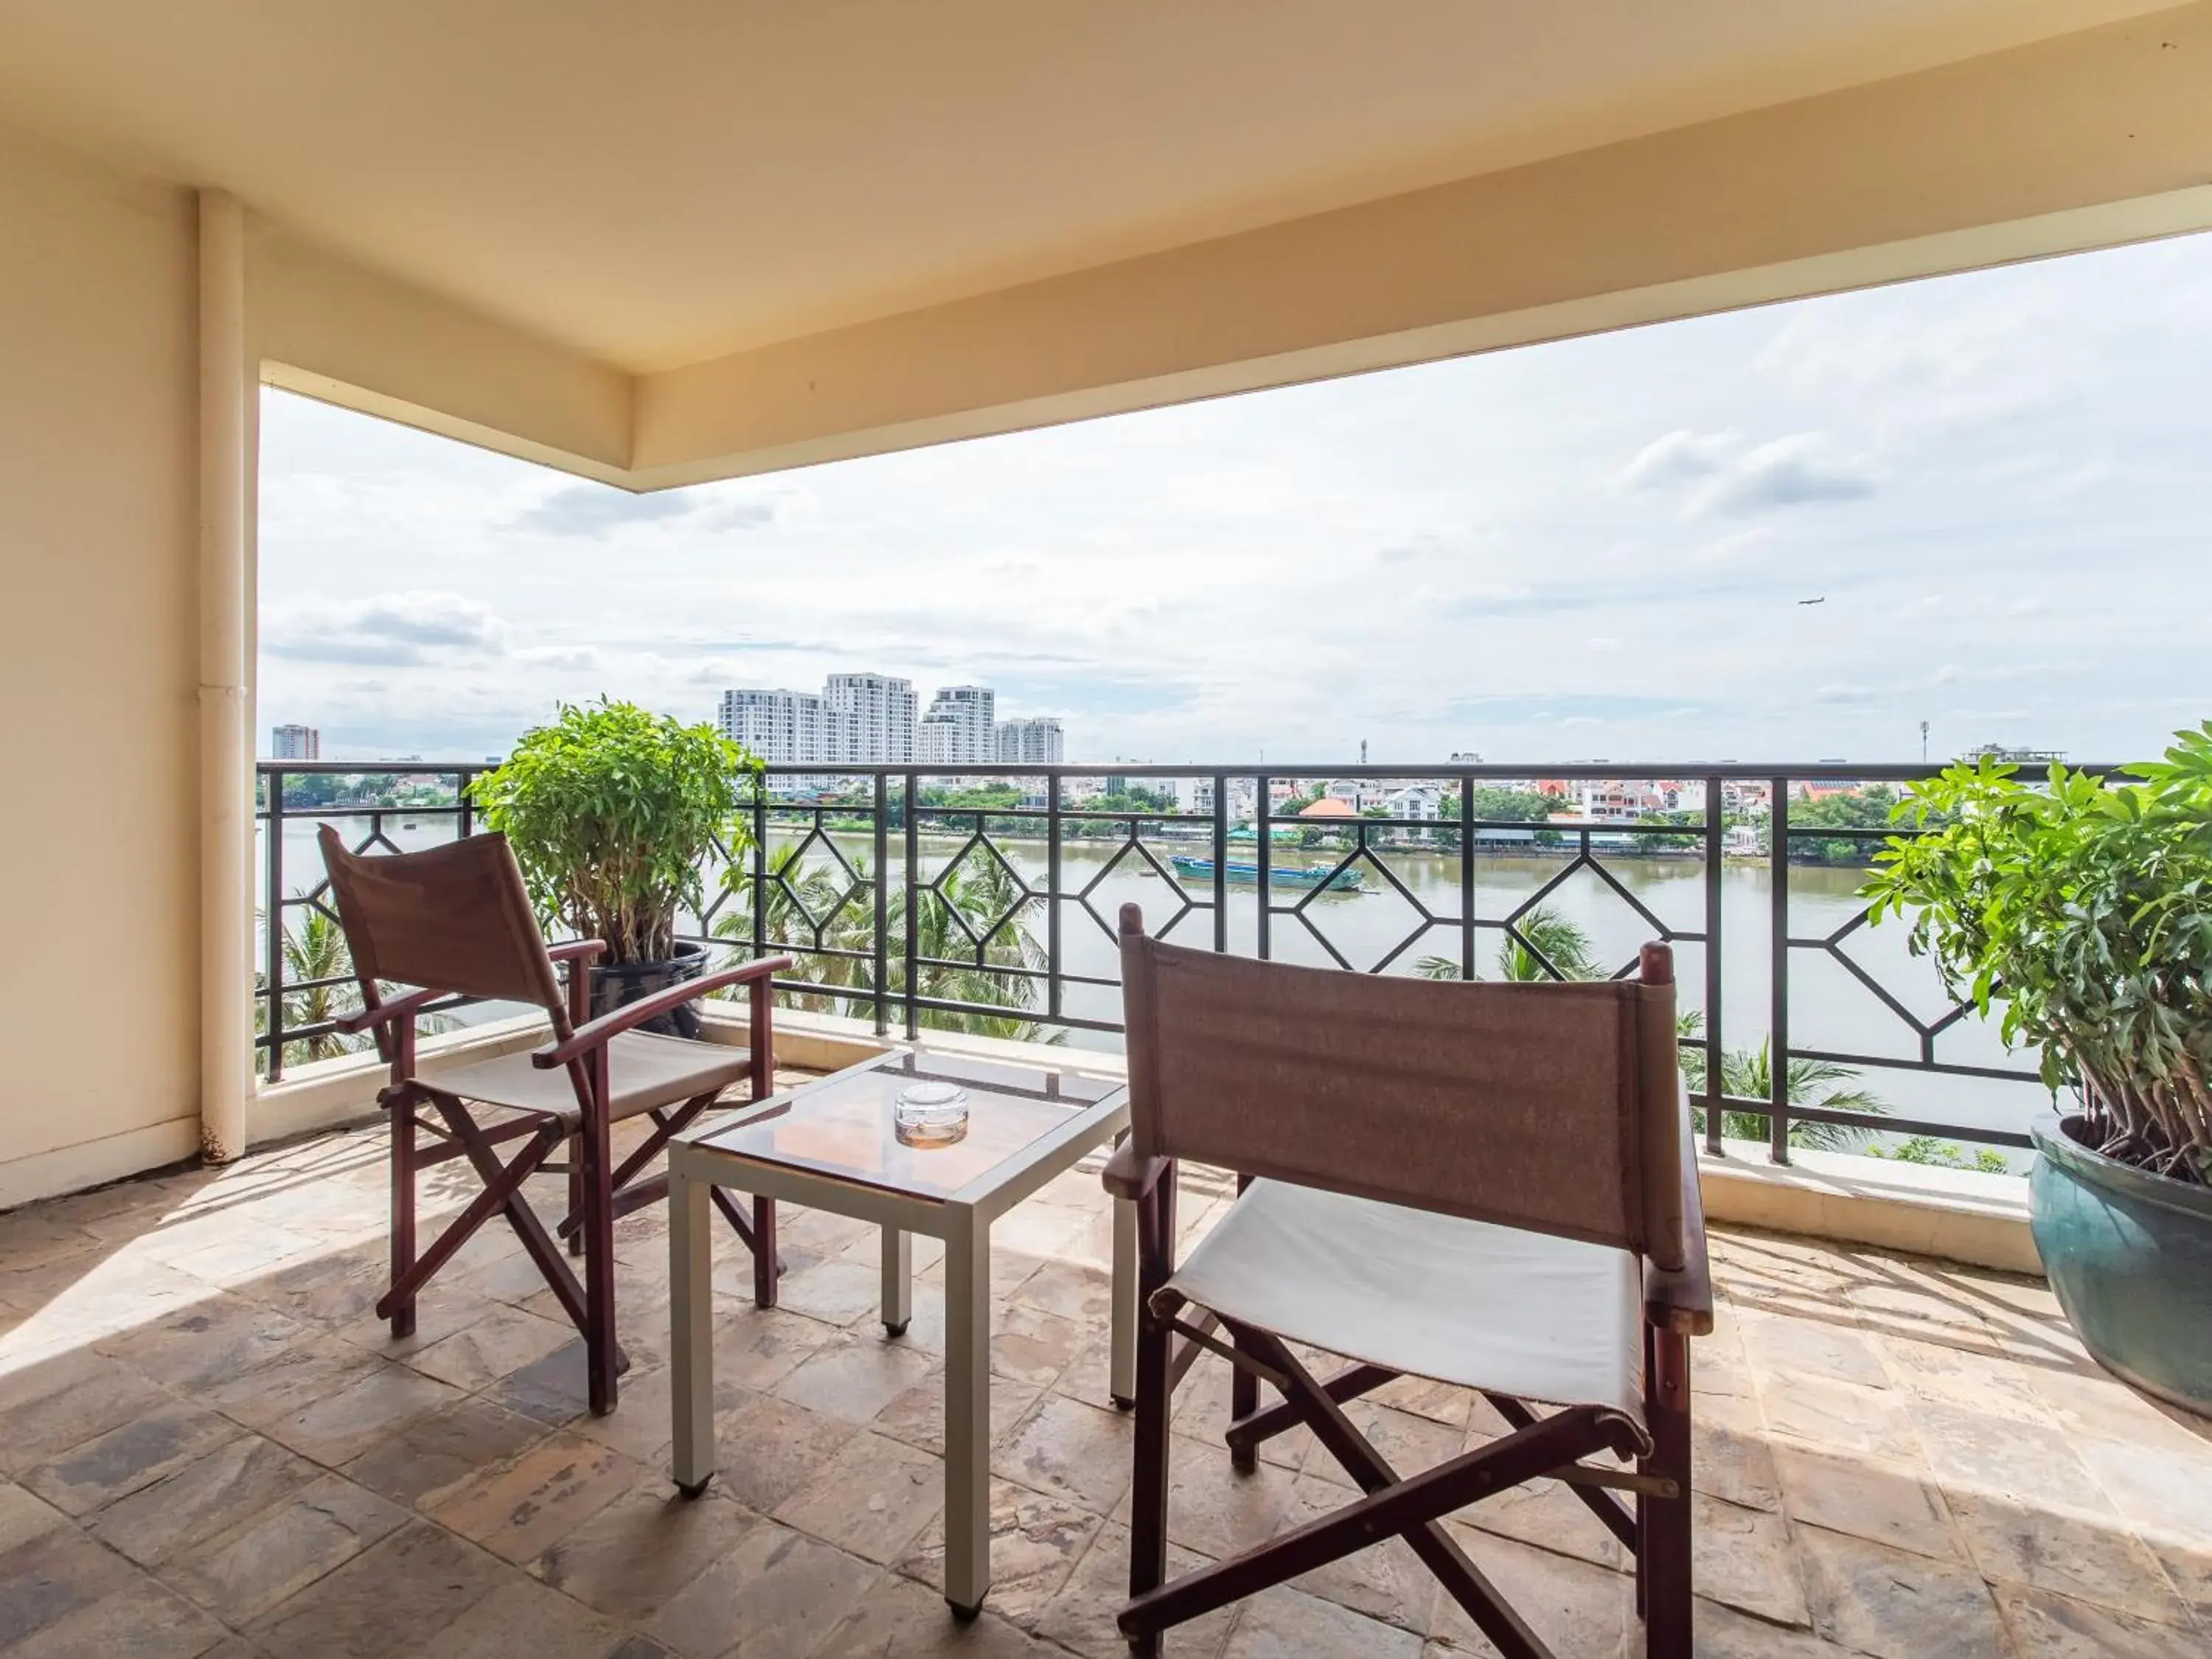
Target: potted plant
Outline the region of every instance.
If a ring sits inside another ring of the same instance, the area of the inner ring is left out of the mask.
[[[1891,840],[1869,885],[1874,918],[1911,915],[1912,951],[1931,955],[1954,994],[2002,1011],[2004,1040],[2039,1049],[2043,1080],[2075,1109],[2035,1123],[2031,1221],[2051,1285],[2085,1344],[2106,1368],[2150,1393],[2200,1411],[2212,1411],[2212,723],[2179,733],[2163,761],[2136,765],[2106,782],[2054,764],[2040,788],[2021,783],[2009,765],[1955,766],[1912,790],[1895,815],[1924,833]]]
[[[471,793],[486,826],[507,836],[544,926],[579,937],[602,939],[609,949],[592,970],[594,1016],[705,971],[707,948],[678,942],[678,914],[701,904],[704,860],[719,844],[734,858],[746,843],[740,811],[741,781],[763,770],[758,761],[706,724],[690,726],[629,703],[603,700],[594,706],[562,706],[555,721],[524,734],[503,764],[476,779]],[[646,1028],[696,1036],[698,1012],[689,1004]]]

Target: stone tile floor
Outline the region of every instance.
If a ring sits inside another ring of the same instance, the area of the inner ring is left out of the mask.
[[[0,1651],[10,1658],[521,1655],[540,1659],[1121,1655],[1111,1618],[1124,1584],[1130,1424],[1103,1400],[1108,1212],[1094,1178],[1067,1176],[1000,1224],[995,1263],[996,1586],[983,1619],[956,1627],[937,1596],[939,1313],[925,1270],[908,1339],[881,1337],[873,1237],[839,1218],[787,1210],[784,1308],[756,1311],[733,1239],[719,1255],[720,1479],[700,1502],[675,1500],[668,1482],[665,1231],[649,1211],[621,1225],[623,1322],[635,1364],[611,1418],[583,1413],[577,1345],[503,1225],[485,1231],[424,1297],[418,1334],[394,1344],[375,1320],[386,1202],[380,1133],[361,1130],[269,1152],[232,1169],[134,1182],[0,1216]],[[2149,1406],[2087,1362],[2039,1284],[1802,1240],[1726,1233],[1714,1240],[1723,1307],[1718,1333],[1696,1347],[1699,1650],[1717,1659],[2078,1659],[2212,1653],[2212,1425]],[[1492,1650],[1395,1543],[1180,1632],[1170,1651],[1228,1659],[1447,1659]],[[1620,1553],[1564,1488],[1543,1485],[1474,1509],[1453,1528],[1565,1659],[1641,1651]],[[1182,1565],[1235,1548],[1344,1498],[1334,1467],[1301,1437],[1275,1443],[1255,1477],[1235,1478],[1218,1444],[1226,1374],[1212,1363],[1193,1373],[1176,1425],[1174,1532]],[[1446,1457],[1500,1426],[1462,1391],[1401,1383],[1356,1411],[1401,1468]],[[1220,1187],[1194,1179],[1184,1212],[1201,1229],[1224,1204]]]

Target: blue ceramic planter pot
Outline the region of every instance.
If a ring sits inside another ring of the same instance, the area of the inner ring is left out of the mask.
[[[2104,1156],[2073,1138],[2081,1119],[2045,1115],[2031,1127],[2039,1156],[2031,1177],[2031,1227],[2052,1290],[2087,1348],[2107,1370],[2148,1394],[2200,1413],[2212,1413],[2212,1189],[2154,1175]]]

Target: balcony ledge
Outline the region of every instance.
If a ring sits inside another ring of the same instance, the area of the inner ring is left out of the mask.
[[[1701,1184],[1709,1218],[1717,1221],[1921,1255],[2040,1278],[2043,1271],[2028,1227],[2028,1183],[2025,1176],[1913,1164],[1845,1153],[1794,1150],[1790,1165],[1775,1165],[1762,1143],[1724,1140],[1720,1158],[1700,1152]]]
[[[1721,1157],[1699,1156],[1707,1216],[1716,1222],[1917,1254],[1973,1266],[2040,1277],[2042,1269],[2027,1225],[2027,1181],[2021,1176],[1904,1164],[1834,1152],[1797,1151],[1789,1166],[1774,1165],[1759,1143],[1726,1140]],[[384,1070],[372,1054],[352,1054],[294,1068],[283,1082],[262,1088],[249,1113],[250,1138],[257,1146],[370,1120]],[[872,1058],[890,1045],[866,1020],[833,1015],[784,1012],[777,1018],[778,1063],[806,1070],[831,1071]],[[927,1030],[921,1042],[933,1051],[1035,1065],[1042,1062],[1105,1077],[1127,1076],[1122,1055],[1101,1051]],[[423,1039],[422,1064],[431,1073],[534,1046],[545,1039],[545,1021],[526,1015]],[[741,1004],[710,1002],[703,1007],[709,1040],[740,1044],[747,1039]]]

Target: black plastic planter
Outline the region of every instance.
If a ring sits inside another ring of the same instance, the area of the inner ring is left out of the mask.
[[[678,945],[678,956],[668,960],[595,966],[591,972],[591,1013],[594,1018],[675,984],[702,976],[708,966],[708,954],[703,945]],[[662,1035],[696,1040],[703,1028],[696,1004],[686,1004],[649,1020],[637,1029]]]

